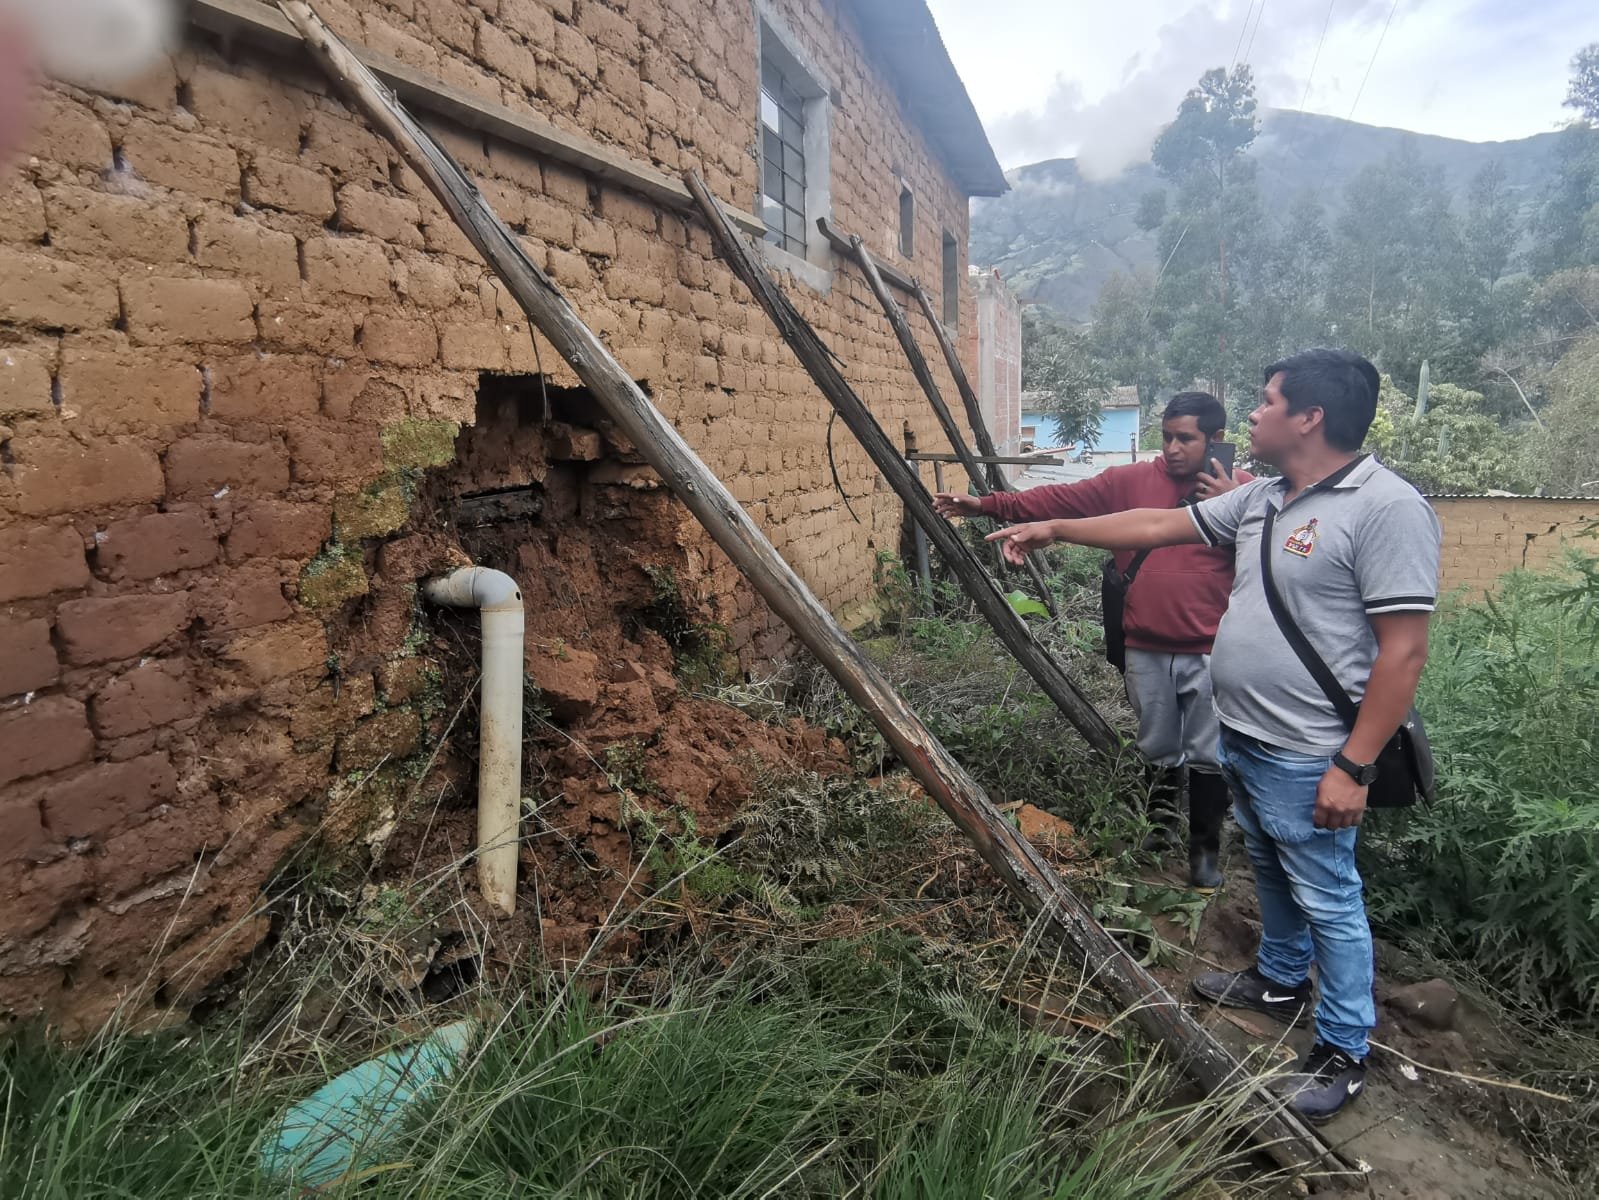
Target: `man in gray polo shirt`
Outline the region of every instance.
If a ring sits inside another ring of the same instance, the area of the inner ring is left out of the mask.
[[[1371,363],[1347,351],[1311,350],[1267,367],[1261,405],[1249,416],[1252,456],[1283,471],[1185,510],[1141,509],[1105,517],[1020,524],[992,534],[1012,562],[1057,540],[1123,550],[1195,542],[1237,546],[1237,568],[1229,608],[1219,627],[1211,664],[1215,708],[1222,728],[1219,762],[1230,783],[1255,875],[1263,930],[1256,963],[1243,971],[1205,973],[1193,980],[1196,992],[1223,1005],[1252,1008],[1293,1024],[1306,1018],[1312,996],[1309,967],[1317,965],[1321,996],[1314,1013],[1316,1040],[1300,1070],[1283,1085],[1292,1107],[1310,1121],[1328,1120],[1362,1092],[1369,1031],[1375,1026],[1372,945],[1354,847],[1378,753],[1407,715],[1426,658],[1429,615],[1435,605],[1440,539],[1437,517],[1415,489],[1359,450],[1375,413],[1379,376]],[[1271,573],[1288,612],[1359,705],[1358,721],[1349,730],[1281,633],[1263,588],[1262,554],[1269,516]]]

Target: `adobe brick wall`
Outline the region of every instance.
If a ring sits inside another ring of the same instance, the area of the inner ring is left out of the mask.
[[[1474,594],[1490,591],[1504,574],[1517,568],[1538,569],[1557,563],[1568,546],[1599,553],[1599,542],[1587,537],[1576,541],[1586,528],[1599,521],[1599,500],[1565,501],[1519,498],[1486,497],[1482,498],[1434,498],[1430,500],[1442,523],[1441,594],[1464,588]]]
[[[396,482],[447,462],[455,429],[472,421],[480,372],[547,372],[552,386],[578,383],[546,343],[536,355],[525,323],[438,205],[308,66],[191,32],[171,62],[112,97],[57,86],[42,94],[35,133],[0,189],[0,1011],[35,1010],[93,1024],[119,994],[148,980],[161,1003],[180,1009],[200,986],[243,958],[265,927],[252,913],[262,883],[315,817],[336,773],[414,749],[419,722],[389,682],[414,648],[407,624],[417,580],[447,564],[389,503]],[[897,547],[900,507],[847,436],[835,438],[838,472],[863,523],[851,521],[833,489],[822,436],[829,408],[697,227],[628,193],[505,144],[435,122],[441,136],[577,307],[830,607],[846,615],[870,604],[875,552]],[[397,0],[392,5],[324,0],[317,6],[342,33],[473,92],[606,142],[672,173],[694,164],[721,198],[755,207],[756,21],[749,0]],[[831,3],[785,0],[776,8],[835,83],[832,196],[836,221],[907,272],[938,281],[941,229],[966,244],[966,204]],[[866,285],[840,263],[828,296],[788,285],[892,436],[909,423],[926,449],[943,440]],[[747,658],[781,656],[789,642],[702,534],[685,526],[680,577],[723,616]],[[898,255],[896,168],[918,195],[917,262]],[[355,626],[380,652],[353,671],[339,659]],[[202,944],[216,950],[198,971],[176,974]],[[924,338],[927,356],[952,396],[936,346]]]

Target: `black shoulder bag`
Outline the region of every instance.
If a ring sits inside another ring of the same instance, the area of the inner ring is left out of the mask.
[[[1433,757],[1420,714],[1413,706],[1402,724],[1377,755],[1378,778],[1369,786],[1367,803],[1370,808],[1395,808],[1411,806],[1418,797],[1430,803],[1435,797],[1435,771]],[[1346,727],[1353,731],[1359,708],[1289,614],[1275,583],[1272,569],[1274,512],[1268,503],[1262,532],[1261,561],[1263,584],[1268,604],[1282,634],[1338,713]]]

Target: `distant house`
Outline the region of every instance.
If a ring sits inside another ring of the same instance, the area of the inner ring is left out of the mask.
[[[1113,452],[1127,453],[1136,448],[1141,429],[1141,411],[1137,388],[1129,386],[1115,389],[1110,398],[1101,408],[1102,420],[1098,436],[1087,447],[1096,453]],[[1029,444],[1040,449],[1059,446],[1064,443],[1054,419],[1046,411],[1047,393],[1036,391],[1022,392],[1022,413],[1020,423],[1020,440],[1024,446]]]
[[[995,269],[969,267],[969,277],[976,310],[976,322],[966,340],[966,361],[976,363],[976,386],[981,410],[999,454],[1015,455],[1020,445],[1022,347],[1020,302]]]

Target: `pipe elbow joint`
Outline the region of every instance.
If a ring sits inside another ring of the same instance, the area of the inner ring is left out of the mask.
[[[424,595],[432,603],[453,607],[476,608],[485,611],[522,611],[522,599],[519,587],[514,579],[504,572],[479,566],[467,566],[429,580],[423,586]]]

